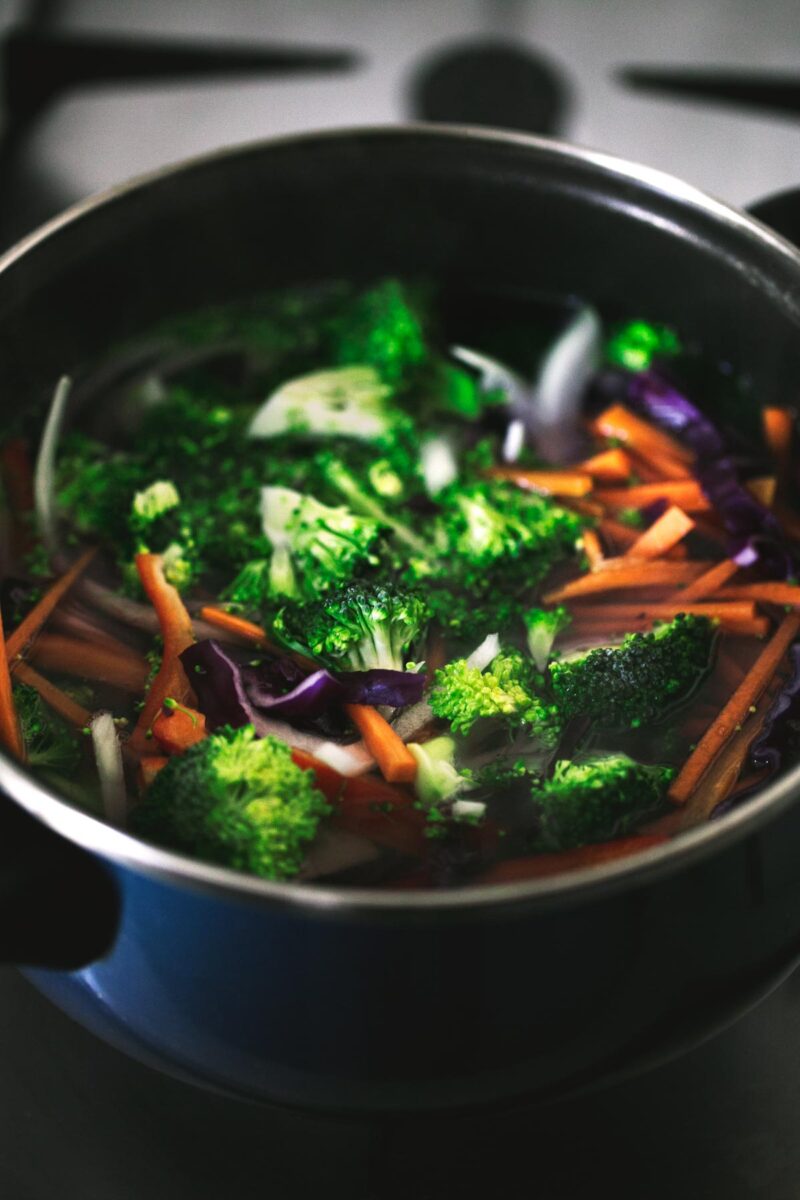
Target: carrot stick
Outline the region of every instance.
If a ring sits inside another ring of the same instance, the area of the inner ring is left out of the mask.
[[[353,813],[374,814],[374,805],[391,805],[393,810],[411,807],[415,800],[414,793],[403,788],[394,786],[375,775],[346,777],[305,751],[293,748],[292,759],[301,768],[313,771],[318,787],[329,801],[339,803],[343,808]]]
[[[747,583],[717,588],[713,598],[724,601],[731,600],[750,599],[763,603],[771,603],[783,606],[800,607],[800,586],[779,582],[766,582]]]
[[[165,754],[182,754],[191,746],[204,739],[207,735],[205,716],[202,712],[187,706],[169,705],[172,698],[168,697],[165,706],[157,716],[152,727],[153,736]]]
[[[595,494],[595,499],[602,504],[612,508],[644,507],[660,499],[676,504],[688,512],[701,512],[710,510],[711,506],[696,480],[668,480],[661,482],[651,482],[620,489],[598,489]]]
[[[739,569],[737,564],[733,560],[727,559],[714,565],[706,572],[690,583],[677,594],[675,599],[695,601],[716,593]]]
[[[156,755],[150,755],[140,759],[137,772],[137,781],[140,793],[146,791],[158,773],[166,766],[169,761],[168,756]]]
[[[416,778],[417,762],[402,740],[382,715],[374,707],[357,704],[345,704],[345,710],[361,734],[368,749],[377,762],[386,780],[391,783],[412,782]]]
[[[800,615],[793,613],[785,617],[735,692],[684,764],[679,774],[669,788],[670,798],[677,804],[685,803],[694,791],[703,775],[732,735],[737,731],[769,683],[784,656],[800,630]]]
[[[744,486],[757,501],[765,507],[771,508],[774,502],[777,490],[777,477],[773,475],[755,478],[748,480]]]
[[[573,622],[580,622],[583,617],[590,622],[597,622],[629,616],[633,617],[639,615],[662,617],[673,615],[677,612],[685,612],[720,620],[727,617],[743,620],[751,620],[756,616],[755,601],[737,600],[719,602],[715,600],[686,605],[679,600],[670,599],[662,602],[648,602],[644,605],[635,603],[606,604],[601,607],[578,605],[572,609]]]
[[[605,482],[625,482],[633,472],[633,466],[630,456],[624,449],[618,447],[605,450],[577,464],[577,470],[591,475],[593,479]]]
[[[604,517],[599,523],[598,528],[601,534],[609,538],[619,545],[626,548],[635,543],[641,534],[641,530],[636,529],[610,517]]]
[[[674,546],[694,528],[694,521],[679,507],[672,505],[626,550],[626,557],[651,559],[661,557]]]
[[[605,556],[597,533],[593,529],[588,529],[584,531],[582,539],[584,553],[589,564],[590,570],[596,570],[603,564]]]
[[[640,452],[644,446],[654,453],[659,452],[668,458],[689,464],[693,462],[695,456],[676,440],[635,415],[621,404],[613,404],[590,423],[590,428],[596,436],[615,439],[635,448]]]
[[[92,718],[92,714],[82,706],[24,662],[19,660],[14,669],[14,676],[16,680],[34,688],[49,706],[69,723],[82,730],[88,726]]]
[[[115,650],[104,644],[94,645],[85,641],[59,635],[41,634],[29,653],[30,661],[45,669],[106,683],[136,695],[141,695],[146,685],[150,669],[146,660],[130,648],[120,643]]]
[[[39,631],[64,596],[84,571],[96,553],[96,548],[92,547],[86,550],[73,564],[48,590],[20,623],[7,640],[6,650],[9,661],[17,657],[31,640]]]
[[[791,458],[794,420],[792,412],[788,408],[778,407],[765,407],[762,411],[762,426],[765,440],[777,463],[779,476],[784,476],[789,468]]]
[[[245,640],[254,644],[265,646],[269,645],[269,638],[265,629],[258,625],[214,606],[205,606],[200,609],[200,617],[212,625],[227,632],[235,634]]]
[[[163,572],[161,557],[157,554],[141,553],[136,555],[135,561],[143,587],[157,614],[164,644],[161,666],[151,685],[138,721],[128,745],[138,754],[145,754],[150,746],[149,735],[153,724],[167,697],[172,697],[180,703],[188,703],[193,695],[178,656],[195,641],[191,619],[177,590],[167,582]]]
[[[21,761],[25,760],[25,748],[13,699],[11,679],[7,655],[0,652],[0,741],[8,751]],[[0,617],[0,649],[5,649],[5,638],[1,614]]]
[[[647,587],[660,584],[677,584],[691,581],[707,569],[708,564],[699,562],[678,562],[658,560],[634,560],[624,557],[615,559],[605,559],[602,567],[596,571],[582,576],[546,594],[543,598],[545,603],[556,603],[565,599],[615,590]]]
[[[649,473],[657,479],[684,480],[691,478],[691,473],[684,462],[665,453],[660,448],[654,449],[648,445],[640,445],[630,452],[634,473],[645,479]]]
[[[561,852],[504,860],[494,865],[480,876],[481,883],[500,883],[526,879],[546,877],[568,871],[595,866],[640,852],[668,841],[665,835],[652,834],[627,837],[611,842],[599,843]]]
[[[593,487],[592,477],[588,474],[574,470],[529,470],[510,467],[495,467],[487,469],[486,474],[493,478],[509,481],[520,487],[551,495],[582,498],[591,492]]]
[[[640,610],[635,614],[621,613],[614,607],[611,617],[594,620],[588,617],[584,619],[575,618],[569,629],[572,633],[590,637],[639,632],[645,632],[651,629],[654,623],[668,619],[682,612],[696,613],[696,615],[706,615],[702,611],[697,614],[694,606],[676,606],[669,608],[660,607],[660,612],[651,612],[651,606],[647,605],[645,612]],[[770,620],[766,617],[745,618],[729,615],[718,618],[720,628],[731,635],[763,639],[770,632]]]

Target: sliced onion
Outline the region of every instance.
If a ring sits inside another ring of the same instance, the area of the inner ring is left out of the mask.
[[[592,307],[584,307],[576,315],[548,351],[542,363],[534,394],[532,421],[538,450],[549,462],[564,462],[573,456],[579,436],[579,419],[586,390],[600,360],[602,345],[602,326],[598,315]]]
[[[431,496],[435,496],[458,477],[458,466],[451,442],[445,437],[436,437],[424,441],[421,448],[421,468],[427,492]]]
[[[466,659],[466,665],[471,668],[475,668],[483,672],[500,652],[500,641],[498,633],[492,633],[487,636]]]
[[[34,472],[34,488],[35,510],[38,532],[47,551],[52,555],[58,551],[57,518],[55,499],[55,463],[67,405],[73,383],[68,376],[62,376],[58,381],[44,427]]]
[[[125,827],[127,816],[127,799],[121,748],[117,729],[111,714],[107,712],[101,712],[94,716],[90,724],[91,735],[100,784],[104,813],[109,823],[119,827]]]

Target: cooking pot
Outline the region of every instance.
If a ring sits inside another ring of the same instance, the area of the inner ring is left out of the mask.
[[[375,892],[266,882],[153,848],[61,799],[12,760],[0,755],[0,957],[18,964],[57,1005],[110,1042],[165,1071],[233,1094],[316,1107],[393,1110],[483,1103],[520,1094],[548,1098],[640,1069],[706,1036],[759,998],[791,969],[800,950],[800,767],[788,772],[727,817],[632,858],[551,879],[443,892]],[[432,276],[450,286],[581,296],[603,311],[641,315],[692,331],[709,355],[750,376],[760,404],[791,402],[800,379],[800,253],[759,222],[659,172],[561,144],[516,135],[442,127],[398,127],[301,136],[237,148],[162,170],[78,205],[20,243],[0,260],[0,390],[6,413],[41,402],[64,371],[80,379],[109,347],[144,333],[166,315],[283,286],[338,277],[365,280],[388,274]]]

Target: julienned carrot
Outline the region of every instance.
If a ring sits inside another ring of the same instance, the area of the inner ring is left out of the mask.
[[[363,836],[375,843],[398,851],[403,854],[421,858],[425,856],[430,844],[426,834],[426,819],[424,814],[412,807],[390,812],[362,810],[356,811],[342,805],[330,817],[332,825]]]
[[[490,477],[508,481],[514,483],[518,486],[551,495],[582,498],[592,491],[593,483],[591,475],[577,470],[534,470],[509,467],[496,467],[488,469],[487,473]]]
[[[163,572],[161,557],[157,554],[141,553],[136,555],[135,560],[142,585],[158,616],[163,642],[163,654],[160,668],[151,685],[137,723],[129,742],[131,749],[140,754],[146,754],[152,745],[149,736],[153,723],[162,708],[165,698],[170,697],[184,704],[191,701],[193,695],[178,656],[195,641],[191,619],[176,588],[167,582]]]
[[[791,410],[781,407],[768,407],[762,408],[762,425],[765,439],[778,465],[779,474],[784,475],[790,463],[792,449],[792,440],[794,420]]]
[[[596,570],[601,566],[605,558],[599,538],[596,532],[592,529],[586,529],[582,536],[583,550],[591,570]]]
[[[17,657],[31,640],[39,631],[58,604],[87,567],[96,553],[96,548],[92,547],[86,550],[60,578],[55,581],[7,639],[6,650],[9,661]]]
[[[679,606],[655,614],[648,605],[645,613],[616,615],[612,614],[609,618],[587,619],[574,619],[569,628],[572,633],[589,638],[649,631],[655,623],[667,620],[681,612],[695,612],[692,607],[687,608]],[[725,616],[719,619],[719,628],[731,635],[762,639],[770,633],[770,622],[767,617],[757,616],[750,618],[742,618],[734,616]]]
[[[654,560],[639,561],[625,557],[617,559],[605,559],[601,568],[592,573],[584,575],[546,594],[543,598],[545,603],[555,603],[566,599],[608,591],[624,589],[643,588],[661,584],[669,585],[689,582],[705,571],[709,565],[704,562],[689,562]]]
[[[169,757],[161,755],[149,755],[141,758],[138,765],[137,776],[137,780],[140,792],[146,791],[158,773],[166,766],[169,761]]]
[[[714,594],[734,575],[739,568],[737,564],[731,559],[726,559],[714,565],[706,572],[680,590],[680,593],[675,596],[676,601],[697,601]]]
[[[598,502],[609,507],[622,509],[645,507],[657,500],[664,500],[677,505],[687,512],[702,512],[710,510],[711,506],[697,481],[692,479],[645,483],[621,489],[598,489],[593,496]]]
[[[713,597],[722,601],[748,599],[763,603],[770,603],[783,606],[800,607],[800,586],[779,582],[772,582],[764,581],[719,587]]]
[[[622,404],[614,404],[598,415],[590,424],[591,431],[597,436],[618,440],[639,450],[644,446],[654,453],[660,451],[669,458],[689,464],[693,462],[695,456],[671,436],[659,430],[634,414]]]
[[[626,548],[634,543],[640,535],[641,531],[625,524],[610,517],[604,517],[599,523],[598,528],[601,534],[612,540],[619,545]]]
[[[372,814],[376,806],[390,806],[394,810],[412,807],[415,799],[411,791],[392,785],[374,775],[346,777],[305,751],[294,748],[291,753],[295,764],[314,773],[319,790],[332,802],[338,803],[342,808],[354,813]]]
[[[387,781],[393,783],[413,782],[417,773],[417,762],[405,744],[385,718],[373,707],[357,704],[345,704],[345,710],[361,734],[368,749],[375,759]]]
[[[594,480],[599,480],[603,482],[625,482],[633,473],[633,466],[629,455],[623,448],[616,447],[601,452],[577,464],[576,470],[591,475]]]
[[[14,671],[15,680],[34,688],[48,705],[70,724],[81,730],[88,726],[93,714],[86,709],[24,662],[19,661],[16,665]]]
[[[716,600],[685,605],[679,600],[669,600],[653,602],[649,601],[645,604],[633,603],[603,604],[602,606],[576,605],[572,610],[573,622],[580,622],[582,618],[592,623],[610,619],[632,617],[640,615],[662,617],[669,616],[681,611],[720,620],[727,617],[742,620],[751,620],[756,616],[755,601],[737,600],[718,602]]]
[[[200,617],[208,623],[228,632],[239,636],[244,640],[259,645],[267,645],[269,641],[268,635],[265,629],[258,625],[214,606],[205,606],[200,609]]]
[[[748,480],[744,486],[757,501],[765,507],[771,508],[774,502],[777,491],[777,479],[775,475],[755,478]]]
[[[666,835],[650,834],[623,838],[612,842],[599,843],[556,853],[536,855],[502,861],[489,868],[480,878],[482,883],[500,883],[533,878],[541,878],[567,871],[594,866],[644,851],[667,841]]]
[[[145,688],[150,669],[146,660],[129,647],[121,643],[114,649],[103,643],[96,645],[79,639],[49,634],[40,634],[29,653],[30,661],[45,669],[106,683],[125,691],[140,696]]]
[[[694,521],[678,506],[672,504],[625,552],[626,557],[651,559],[660,558],[687,535],[694,527]]]
[[[686,761],[669,789],[669,796],[677,804],[685,803],[692,794],[705,773],[724,746],[743,723],[774,675],[789,647],[800,631],[800,615],[793,613],[786,616],[741,683]]]
[[[0,741],[8,751],[21,761],[25,759],[25,748],[13,699],[11,679],[7,657],[5,653],[0,653]],[[5,650],[5,639],[2,621],[2,615],[0,613],[0,651]]]
[[[162,710],[153,722],[152,731],[153,737],[165,754],[182,754],[193,745],[207,737],[206,723],[204,714],[198,710],[178,704],[168,697]]]
[[[659,480],[686,480],[692,477],[689,468],[684,462],[665,453],[661,449],[640,445],[630,451],[634,474],[639,475],[644,481],[648,478]]]

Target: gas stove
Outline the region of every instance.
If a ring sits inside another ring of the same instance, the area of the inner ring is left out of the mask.
[[[142,0],[134,6],[88,0],[0,1],[4,112],[0,113],[0,244],[5,244],[76,199],[142,171],[226,144],[306,129],[419,119],[501,125],[555,136],[661,167],[737,205],[800,184],[799,7],[790,0],[762,0],[757,12],[742,0],[511,0],[248,0]],[[542,1109],[529,1106],[457,1117],[338,1119],[231,1101],[159,1075],[105,1046],[46,1003],[20,975],[0,972],[0,1195],[6,1200],[50,1200],[55,1195],[90,1200],[198,1200],[272,1195],[284,1200],[327,1194],[361,1200],[438,1200],[484,1195],[566,1200],[606,1186],[618,1196],[795,1200],[800,1192],[800,1148],[793,1127],[800,1097],[800,979],[795,975],[739,1023],[680,1060],[600,1094]]]

